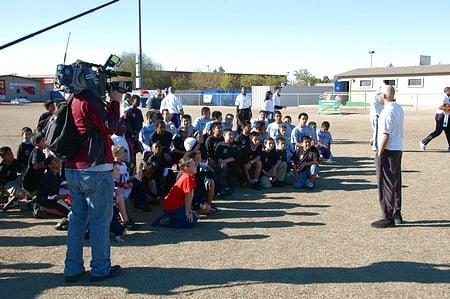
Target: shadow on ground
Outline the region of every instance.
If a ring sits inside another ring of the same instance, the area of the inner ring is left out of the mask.
[[[433,264],[398,261],[387,261],[354,268],[326,267],[299,267],[275,269],[217,269],[138,267],[126,268],[121,276],[98,283],[90,283],[87,274],[75,285],[80,286],[92,286],[119,287],[127,289],[129,294],[153,295],[172,295],[191,294],[197,291],[245,285],[270,284],[272,283],[294,285],[320,284],[407,282],[427,284],[450,284],[450,264]],[[0,277],[3,283],[2,294],[4,298],[36,296],[46,290],[64,286],[62,274],[28,271],[33,270],[51,268],[49,264],[13,264],[11,265],[1,265],[2,270]],[[20,269],[25,271],[21,273],[8,272],[9,269]]]

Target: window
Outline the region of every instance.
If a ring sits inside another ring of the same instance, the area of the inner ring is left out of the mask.
[[[416,78],[412,79],[408,79],[408,87],[423,87],[423,80],[420,78]]]
[[[394,79],[387,79],[382,81],[385,83],[383,84],[387,85],[396,86],[396,80]]]
[[[19,94],[20,94],[20,89],[16,89],[16,93]]]
[[[372,80],[360,80],[360,87],[372,87]]]

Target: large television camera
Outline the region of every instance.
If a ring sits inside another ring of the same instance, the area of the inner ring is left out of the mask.
[[[112,80],[112,78],[120,76],[125,77],[131,77],[131,72],[115,71],[114,68],[120,66],[121,62],[121,58],[115,55],[110,55],[108,59],[104,65],[100,65],[79,60],[74,63],[69,65],[59,64],[57,67],[55,79],[55,83],[57,87],[67,93],[75,94],[79,94],[86,91],[90,91],[100,98],[105,99],[106,95],[106,92],[118,91],[122,93],[131,92],[132,90],[132,81],[122,81]]]

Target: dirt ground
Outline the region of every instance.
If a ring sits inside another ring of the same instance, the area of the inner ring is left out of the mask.
[[[205,298],[278,298],[299,297],[416,298],[450,298],[450,232],[449,185],[445,178],[450,178],[450,154],[447,150],[445,137],[441,136],[431,142],[426,152],[419,151],[418,141],[434,129],[434,111],[405,109],[405,148],[403,156],[403,214],[406,224],[390,229],[378,230],[370,227],[370,223],[380,217],[373,160],[369,144],[370,130],[367,111],[362,109],[344,109],[347,115],[318,115],[316,107],[290,108],[286,111],[295,119],[299,112],[306,111],[318,123],[329,119],[335,142],[333,148],[337,163],[331,166],[323,166],[317,190],[309,192],[285,188],[275,188],[265,192],[242,188],[231,197],[215,202],[224,212],[213,217],[201,220],[196,228],[189,230],[153,228],[149,224],[159,212],[157,206],[152,213],[134,213],[133,217],[143,223],[142,230],[128,233],[125,244],[112,244],[112,262],[124,266],[124,274],[113,279],[98,283],[89,282],[88,275],[79,283],[71,285],[64,284],[62,273],[65,253],[66,233],[54,230],[55,219],[38,220],[31,218],[30,212],[10,211],[0,216],[0,298],[53,297],[82,297],[165,296]],[[11,145],[15,150],[20,140],[20,129],[25,125],[34,127],[42,110],[41,105],[34,104],[25,106],[0,105],[0,145]],[[90,251],[88,246],[85,250],[85,266],[89,267]],[[187,112],[198,115],[199,107],[185,107]],[[223,113],[233,109],[221,107]]]

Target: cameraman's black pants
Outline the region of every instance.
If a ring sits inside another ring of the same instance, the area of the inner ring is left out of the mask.
[[[424,139],[422,141],[423,144],[427,145],[430,141],[438,136],[443,132],[444,130],[448,144],[449,148],[450,146],[450,119],[448,122],[447,127],[444,127],[444,121],[445,117],[444,113],[440,113],[435,115],[436,126],[435,130],[431,133]]]

